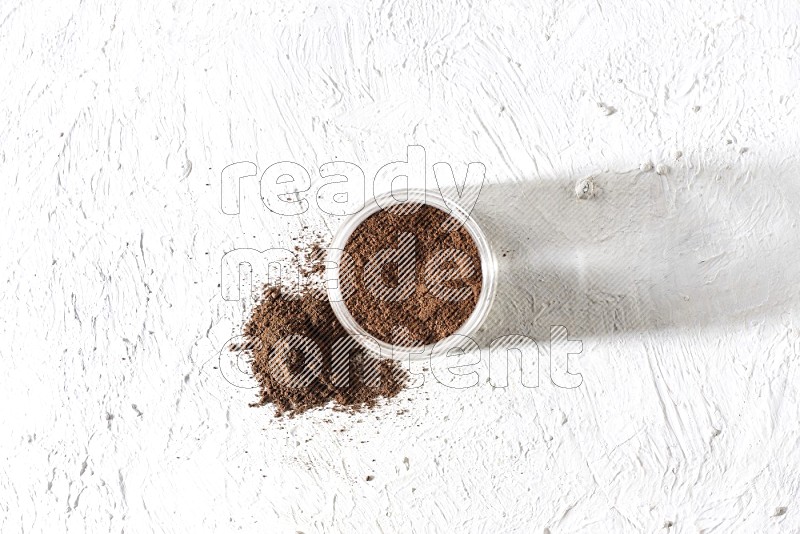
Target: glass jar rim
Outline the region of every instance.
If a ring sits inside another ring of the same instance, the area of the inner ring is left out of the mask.
[[[469,336],[480,328],[488,315],[496,292],[496,259],[486,236],[478,223],[467,210],[451,197],[446,197],[440,193],[421,189],[411,189],[404,200],[399,200],[391,193],[377,195],[370,204],[344,221],[336,233],[326,255],[327,293],[334,314],[345,330],[359,345],[382,358],[406,359],[418,359],[446,354],[455,349],[465,350]],[[439,209],[448,213],[461,223],[469,233],[476,245],[480,258],[482,285],[475,307],[469,317],[454,333],[431,344],[417,346],[395,345],[376,338],[359,325],[347,308],[341,292],[339,267],[344,248],[356,228],[369,217],[382,209],[401,204],[425,204]]]

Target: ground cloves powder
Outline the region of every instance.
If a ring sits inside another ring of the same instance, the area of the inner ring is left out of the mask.
[[[407,346],[434,343],[456,332],[475,308],[482,285],[480,256],[474,241],[462,224],[449,214],[437,208],[422,204],[393,206],[371,215],[357,227],[346,244],[340,279],[347,308],[358,324],[377,339]],[[245,342],[230,349],[250,351],[253,374],[259,385],[259,398],[254,407],[273,403],[277,415],[298,413],[333,402],[342,407],[357,408],[374,406],[379,398],[396,396],[408,381],[408,374],[400,362],[369,353],[350,336],[335,316],[325,293],[319,284],[308,283],[299,289],[289,290],[279,285],[266,286],[244,329]],[[323,249],[315,243],[307,246],[311,253],[298,270],[307,280],[323,272]]]
[[[474,240],[464,225],[447,212],[426,204],[399,204],[379,211],[365,219],[354,231],[345,246],[341,272],[342,291],[348,311],[362,328],[379,340],[401,346],[427,345],[448,337],[463,325],[476,307],[482,286],[480,255]]]

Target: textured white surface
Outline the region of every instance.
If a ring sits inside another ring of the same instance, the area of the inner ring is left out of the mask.
[[[0,2],[0,170],[4,179],[2,272],[6,281],[0,325],[4,371],[0,384],[0,532],[426,532],[800,532],[798,329],[800,325],[800,152],[798,3],[791,1],[463,2],[434,7],[431,2],[300,2],[275,5],[216,2]],[[478,386],[457,391],[432,378],[380,409],[357,416],[321,411],[277,421],[270,410],[248,408],[254,392],[229,385],[215,369],[218,349],[241,328],[242,308],[219,296],[220,258],[231,248],[288,246],[305,223],[329,236],[339,221],[312,208],[303,219],[272,216],[259,202],[257,181],[245,182],[241,216],[226,216],[220,210],[220,172],[228,164],[249,159],[262,171],[274,161],[294,160],[313,170],[334,158],[358,162],[370,178],[383,163],[403,158],[408,144],[425,146],[429,164],[447,160],[460,175],[471,160],[486,164],[487,182],[475,212],[486,220],[501,255],[501,297],[483,335],[524,334],[546,343],[549,324],[564,324],[585,348],[571,363],[584,376],[581,387],[568,391],[551,385],[543,363],[540,388],[524,388],[513,373],[508,388],[492,387],[481,363]],[[575,183],[594,175],[596,198],[576,200]]]

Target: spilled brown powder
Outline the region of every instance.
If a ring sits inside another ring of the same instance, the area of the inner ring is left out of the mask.
[[[244,329],[245,344],[231,350],[250,349],[252,371],[259,384],[259,399],[253,406],[273,404],[278,416],[288,412],[292,415],[333,402],[343,407],[354,409],[373,406],[380,397],[393,397],[401,391],[407,379],[406,371],[397,361],[373,358],[357,345],[347,334],[336,318],[324,292],[310,284],[305,284],[299,291],[293,293],[276,286],[266,286],[260,299]],[[320,272],[323,248],[313,243],[300,270],[305,276]],[[295,341],[288,350],[282,350],[282,344],[291,336],[303,336],[301,342]]]
[[[342,265],[342,290],[347,308],[357,323],[365,330],[379,340],[404,346],[434,343],[456,332],[468,318],[476,305],[483,284],[479,251],[467,229],[450,214],[429,205],[417,204],[396,206],[376,212],[361,223],[354,231],[343,250],[352,260],[349,273]],[[394,249],[396,261],[376,261],[376,252]],[[398,327],[406,329],[406,335],[400,338],[394,337],[393,330]]]

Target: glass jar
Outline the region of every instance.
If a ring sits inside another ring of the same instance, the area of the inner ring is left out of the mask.
[[[488,241],[478,222],[454,199],[442,196],[438,191],[410,190],[406,199],[399,201],[390,193],[377,196],[373,202],[357,213],[349,217],[340,227],[327,251],[326,262],[327,293],[333,312],[344,328],[361,346],[383,358],[406,358],[419,359],[446,354],[455,349],[465,351],[476,346],[470,336],[479,329],[487,317],[496,293],[497,277],[497,261]],[[429,205],[448,213],[463,225],[474,241],[480,256],[482,284],[476,305],[469,317],[454,333],[432,344],[412,347],[392,344],[376,338],[361,327],[351,314],[341,293],[340,264],[345,246],[356,228],[369,217],[382,209],[397,205],[418,203]]]

